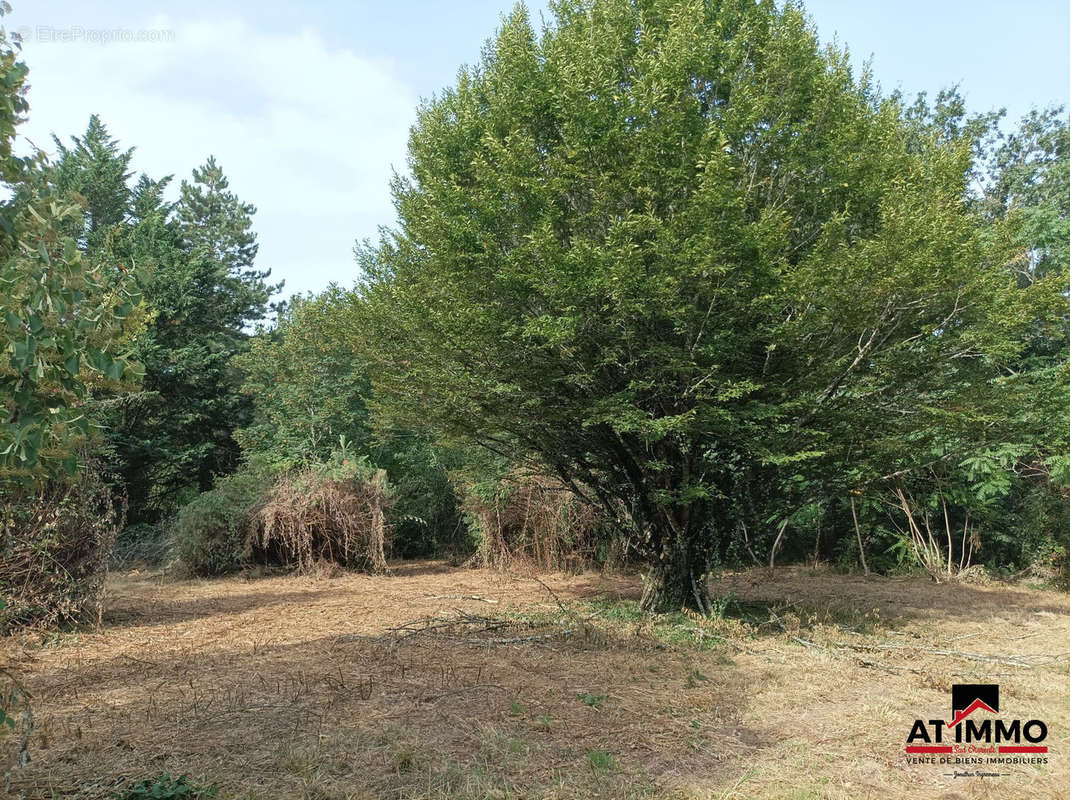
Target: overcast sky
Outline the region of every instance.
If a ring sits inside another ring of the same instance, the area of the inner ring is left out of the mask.
[[[20,129],[24,137],[50,152],[52,131],[63,137],[82,132],[91,113],[98,113],[124,146],[136,146],[134,168],[156,177],[173,172],[178,180],[213,153],[229,175],[232,189],[259,208],[255,223],[261,245],[259,263],[286,281],[286,293],[323,289],[331,280],[347,285],[355,278],[352,244],[395,220],[388,187],[392,167],[404,169],[406,138],[418,101],[453,81],[458,65],[477,60],[481,46],[513,3],[508,0],[354,2],[321,0],[277,4],[247,0],[113,0],[107,4],[80,0],[11,0],[15,8],[5,25],[24,34],[24,57],[30,68],[30,120]],[[1015,120],[1033,107],[1070,102],[1070,2],[1066,0],[895,0],[811,0],[807,6],[823,37],[848,44],[857,63],[870,56],[882,87],[912,93],[959,84],[974,111],[1005,107]]]

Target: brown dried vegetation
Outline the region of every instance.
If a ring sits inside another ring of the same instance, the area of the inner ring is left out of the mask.
[[[544,570],[574,570],[599,561],[598,547],[600,536],[611,523],[600,510],[582,501],[558,480],[547,476],[516,473],[500,481],[493,492],[478,492],[470,488],[465,494],[463,509],[469,519],[475,521],[480,533],[480,546],[474,563],[499,568],[533,567]],[[610,552],[607,559],[612,561],[616,556]]]
[[[297,473],[282,474],[255,513],[258,547],[266,553],[277,553],[283,562],[304,571],[312,570],[318,563],[326,562],[378,573],[385,571],[388,530],[385,515],[392,502],[387,494],[385,473],[380,470],[367,480],[337,480],[312,468]]]
[[[31,497],[20,497],[0,502],[0,602],[0,635],[18,627],[34,625],[49,626],[72,620],[88,612],[99,617],[101,593],[104,585],[108,557],[122,518],[122,509],[117,506],[110,490],[90,471],[86,471],[74,486],[52,484]]]
[[[1070,782],[1070,668],[1070,599],[1056,592],[1016,587],[935,584],[928,580],[850,577],[795,568],[730,575],[712,587],[713,596],[730,597],[749,613],[710,621],[679,615],[653,622],[632,612],[641,586],[631,577],[561,574],[530,578],[410,562],[384,576],[236,578],[177,582],[157,574],[114,575],[103,628],[53,637],[24,635],[0,643],[0,664],[18,670],[33,698],[37,727],[30,739],[31,764],[15,772],[13,790],[34,798],[102,797],[125,783],[167,771],[220,785],[220,798],[764,798],[1063,797]],[[1048,766],[1011,766],[1000,779],[952,778],[948,768],[906,765],[902,746],[915,716],[947,718],[951,682],[999,682],[1008,715],[1046,720],[1052,752]]]

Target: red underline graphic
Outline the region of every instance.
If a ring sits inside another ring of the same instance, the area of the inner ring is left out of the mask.
[[[927,754],[949,754],[953,752],[952,746],[906,746],[906,753]],[[1048,746],[998,746],[998,753],[1048,753]]]

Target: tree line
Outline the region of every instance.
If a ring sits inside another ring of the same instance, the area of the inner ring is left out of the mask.
[[[56,158],[14,156],[15,125],[27,110],[19,49],[5,39],[1,57],[0,162],[11,196],[0,211],[0,295],[7,343],[0,369],[0,469],[9,539],[35,492],[95,470],[125,506],[128,539],[171,530],[191,562],[209,572],[239,567],[264,549],[248,533],[281,476],[310,469],[319,479],[388,487],[387,513],[398,555],[467,554],[501,537],[510,493],[595,515],[588,527],[574,511],[561,527],[603,558],[611,551],[645,569],[647,609],[712,611],[705,576],[719,566],[813,558],[866,570],[923,569],[943,581],[980,564],[1004,574],[1040,564],[1055,572],[1066,568],[1068,255],[1070,239],[1070,122],[1061,108],[1033,112],[1012,129],[999,113],[971,113],[955,89],[910,101],[850,67],[847,51],[823,43],[801,7],[762,0],[560,0],[539,32],[522,6],[507,17],[477,63],[420,108],[410,136],[408,170],[393,181],[396,222],[356,248],[355,283],[283,303],[257,260],[253,207],[234,194],[211,157],[167,200],[170,177],[132,176],[132,156],[94,116],[83,135],[56,141]]]

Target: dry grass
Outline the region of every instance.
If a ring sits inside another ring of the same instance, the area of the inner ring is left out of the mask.
[[[282,475],[257,511],[258,545],[266,552],[276,551],[284,561],[307,573],[323,562],[380,573],[386,570],[385,551],[388,531],[384,514],[392,505],[385,490],[385,471],[380,470],[367,480],[337,480],[314,469],[308,469],[298,473]]]
[[[992,586],[936,585],[926,580],[867,579],[791,569],[729,576],[713,587],[715,596],[735,595],[747,619],[706,622],[677,617],[654,624],[628,612],[640,586],[634,578],[554,575],[536,579],[422,563],[397,566],[392,576],[290,577],[177,582],[151,573],[113,576],[102,630],[3,641],[0,664],[18,669],[34,698],[33,762],[15,775],[14,789],[33,797],[103,796],[123,783],[168,771],[220,784],[220,798],[751,798],[1070,797],[1069,598],[1056,592]],[[905,765],[902,748],[915,715],[947,717],[950,683],[999,681],[1008,713],[1046,719],[1052,752],[1049,767],[1005,767],[1010,775],[996,780],[943,777],[944,768]],[[1005,657],[1009,663],[990,663],[936,653],[937,649]],[[400,636],[388,630],[418,618],[418,633]],[[429,617],[453,622],[423,631]]]
[[[597,535],[609,524],[604,514],[593,506],[583,502],[558,479],[544,475],[517,473],[500,480],[492,498],[485,498],[470,488],[464,500],[464,512],[479,525],[481,546],[474,564],[514,570],[532,567],[537,569],[574,571],[597,561]]]

